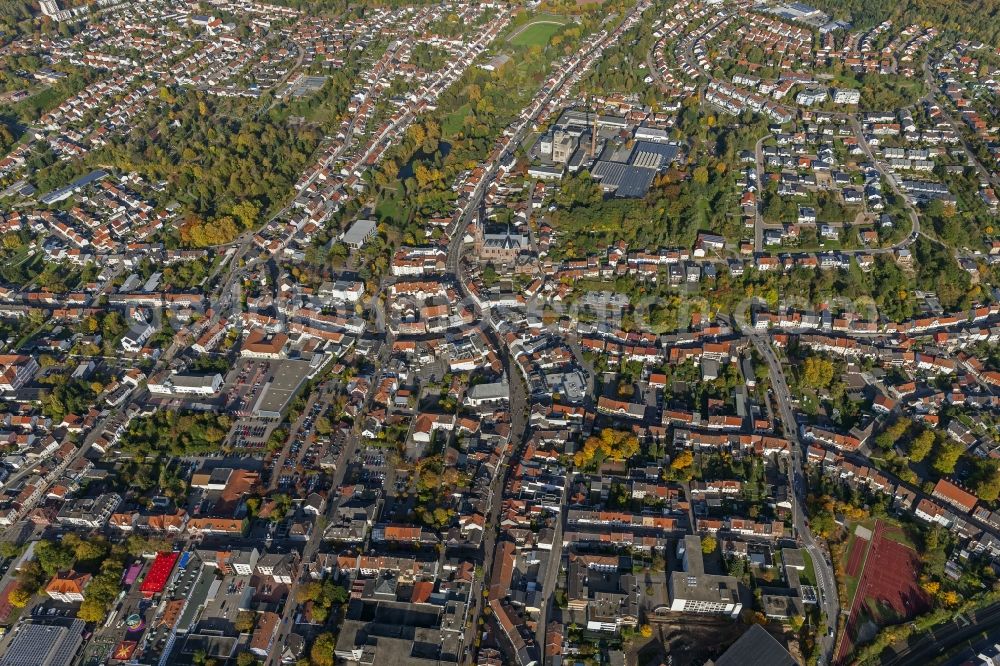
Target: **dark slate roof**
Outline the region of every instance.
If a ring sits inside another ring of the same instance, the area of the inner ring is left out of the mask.
[[[714,666],[798,666],[797,662],[793,659],[786,649],[759,624],[753,624],[719,659],[714,662]]]

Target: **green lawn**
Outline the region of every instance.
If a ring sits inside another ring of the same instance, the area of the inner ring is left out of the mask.
[[[409,219],[410,212],[403,202],[397,198],[398,193],[395,191],[387,191],[384,197],[378,203],[375,210],[377,219],[389,219],[395,222],[404,223]]]
[[[847,597],[845,602],[849,607],[853,602],[856,591],[864,568],[864,564],[867,556],[867,549],[871,542],[866,542],[865,548],[865,552],[861,560],[861,566],[858,571],[858,576],[852,576],[847,573],[847,566],[850,560],[850,555],[853,545],[857,538],[854,532],[855,523],[849,523],[850,533],[845,546],[842,563],[842,570],[844,573],[845,584]],[[871,528],[870,524],[861,523],[866,527]]]
[[[28,97],[15,104],[12,108],[19,117],[26,123],[32,123],[45,112],[57,106],[63,101],[74,94],[76,88],[70,88],[66,85],[49,85],[44,88],[33,93]]]
[[[466,103],[445,117],[441,127],[443,136],[453,136],[462,130],[465,118],[472,114],[472,108],[470,104]]]
[[[816,574],[811,556],[807,550],[802,549],[803,556],[805,565],[805,569],[799,573],[800,582],[805,585],[817,586]]]
[[[521,28],[511,37],[509,41],[512,45],[521,47],[542,46],[546,46],[553,35],[554,35],[566,24],[558,22],[556,19],[545,18],[539,19]]]
[[[919,549],[907,531],[905,526],[891,520],[883,519],[882,522],[886,523],[887,527],[883,533],[884,538],[910,548],[919,553]]]
[[[904,616],[899,615],[890,604],[880,603],[875,597],[866,597],[864,601],[865,605],[865,611],[863,615],[868,616],[877,626],[882,627],[891,624],[897,624],[905,620]]]
[[[795,249],[800,252],[825,252],[844,249],[850,249],[848,248],[844,248],[840,242],[835,240],[825,240],[821,243],[801,243],[795,246]]]

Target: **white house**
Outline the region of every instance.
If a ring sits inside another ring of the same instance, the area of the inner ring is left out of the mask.
[[[121,347],[126,351],[132,353],[137,353],[141,351],[145,342],[154,334],[155,328],[149,324],[143,322],[135,324],[122,338]]]

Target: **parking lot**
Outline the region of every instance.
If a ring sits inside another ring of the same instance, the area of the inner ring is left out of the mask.
[[[271,372],[271,362],[263,360],[254,360],[239,363],[231,376],[227,378],[223,391],[226,407],[230,412],[240,416],[252,414],[252,410]]]
[[[243,417],[236,421],[230,434],[230,443],[234,448],[243,449],[260,450],[264,448],[275,425],[272,421],[248,417]]]
[[[263,450],[284,409],[301,386],[308,372],[308,364],[297,361],[280,361],[243,359],[227,379],[223,389],[223,400],[227,410],[237,418],[229,435],[228,444],[236,449]]]
[[[319,470],[319,460],[330,453],[339,454],[339,447],[333,447],[330,436],[320,436],[315,432],[316,421],[329,408],[326,399],[319,399],[312,403],[297,429],[292,435],[286,449],[271,459],[271,472],[275,480],[274,485],[281,490],[297,489],[307,494],[316,490],[320,477],[315,474],[306,474],[307,470]]]
[[[200,630],[231,632],[241,609],[247,607],[247,601],[252,590],[249,586],[251,577],[246,575],[234,576],[229,574],[223,580],[214,597],[208,600],[199,625]]]

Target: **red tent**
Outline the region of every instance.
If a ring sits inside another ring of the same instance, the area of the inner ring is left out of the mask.
[[[159,552],[156,557],[141,586],[140,590],[144,596],[148,598],[160,593],[165,588],[176,563],[181,553],[175,552]]]

